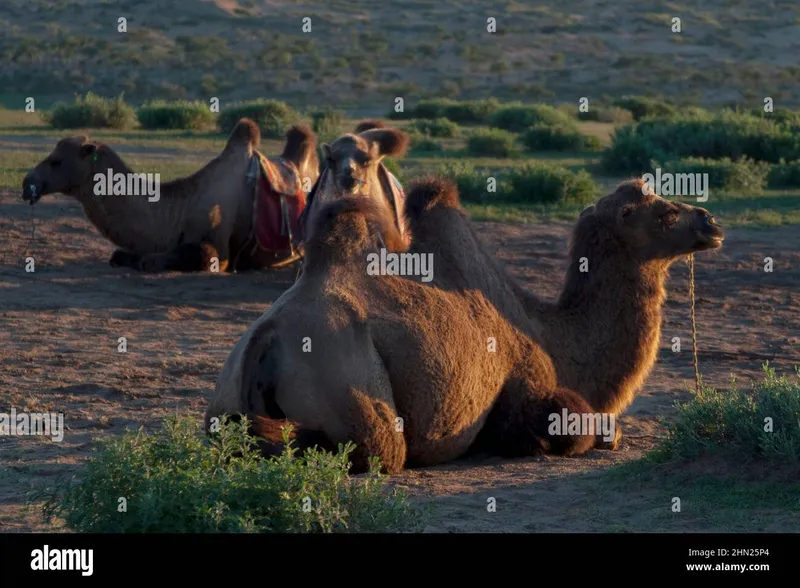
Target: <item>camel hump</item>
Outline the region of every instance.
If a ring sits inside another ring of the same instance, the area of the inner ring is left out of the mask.
[[[362,132],[374,129],[380,129],[387,128],[386,124],[382,121],[378,119],[370,119],[359,122],[355,128],[355,133],[358,134],[362,133]]]
[[[426,176],[414,182],[406,199],[405,208],[406,216],[412,221],[416,220],[425,212],[437,207],[460,209],[460,200],[456,183],[448,178],[437,176]]]
[[[406,249],[405,243],[396,226],[390,210],[384,203],[361,196],[347,196],[325,204],[312,218],[307,245],[308,254],[313,256],[312,251],[327,251],[327,258],[342,259],[351,258],[359,252],[373,247],[381,241],[389,251],[401,251]]]
[[[309,126],[302,124],[295,124],[290,127],[286,134],[286,142],[281,157],[286,160],[292,161],[299,169],[307,159],[311,153],[315,151],[316,147],[316,136]]]
[[[261,134],[257,123],[248,118],[241,118],[232,131],[229,137],[226,147],[236,144],[238,145],[243,144],[256,148],[260,145]]]

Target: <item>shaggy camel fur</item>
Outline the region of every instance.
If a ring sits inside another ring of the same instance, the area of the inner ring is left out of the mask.
[[[226,360],[205,417],[207,433],[213,434],[215,419],[246,415],[265,455],[274,455],[282,447],[281,424],[293,424],[293,439],[301,448],[316,444],[329,450],[350,440],[357,446],[352,456],[352,474],[366,471],[368,457],[379,456],[385,472],[396,472],[405,467],[434,465],[463,456],[477,442],[481,449],[509,457],[548,453],[577,456],[596,444],[595,434],[550,434],[550,416],[563,413],[591,414],[592,408],[579,394],[557,387],[553,365],[541,348],[503,317],[479,291],[446,291],[397,276],[367,275],[368,254],[378,255],[382,246],[397,254],[406,248],[393,223],[391,212],[378,201],[351,196],[334,201],[319,209],[307,240],[303,274],[242,336]],[[409,193],[409,201],[419,209],[435,192],[424,185]],[[492,410],[502,391],[502,410]]]
[[[387,128],[378,121],[364,121],[357,128],[357,132],[345,134],[331,143],[321,145],[324,158],[322,173],[309,194],[307,205],[300,219],[301,231],[299,242],[304,239],[304,227],[312,225],[314,212],[328,202],[346,195],[356,195],[373,199],[392,210],[396,225],[402,237],[408,241],[403,211],[402,195],[393,186],[393,178],[381,161],[386,157],[400,157],[408,150],[409,136],[400,130]]]
[[[110,263],[114,266],[125,266],[148,272],[169,270],[184,271],[209,270],[214,265],[218,271],[269,266],[269,261],[250,256],[250,250],[245,250],[253,224],[253,187],[246,182],[251,159],[260,143],[260,130],[252,120],[242,119],[233,130],[222,153],[192,175],[160,184],[160,200],[150,202],[146,196],[127,194],[97,195],[94,191],[96,173],[133,173],[116,152],[108,146],[85,136],[64,138],[58,142],[51,154],[35,167],[23,181],[23,199],[35,203],[44,195],[60,192],[74,197],[81,203],[88,218],[102,234],[120,248],[111,256]],[[291,128],[280,160],[295,168],[300,178],[307,178],[308,185],[314,184],[319,174],[315,135],[306,127],[298,125]],[[236,269],[231,262],[235,259],[239,262]],[[212,264],[213,257],[219,264]]]
[[[686,254],[721,247],[724,234],[706,209],[669,201],[652,193],[641,179],[628,181],[582,212],[572,235],[566,283],[558,302],[546,302],[521,288],[480,245],[474,231],[458,232],[442,228],[465,223],[465,216],[455,196],[455,186],[438,190],[454,196],[428,203],[424,215],[411,204],[406,211],[414,237],[411,252],[433,253],[438,263],[432,285],[444,288],[475,288],[484,293],[505,317],[543,346],[555,365],[559,385],[581,393],[597,411],[617,415],[627,408],[653,367],[659,346],[663,304],[666,298],[665,283],[670,265]],[[616,449],[621,433],[617,425],[615,442],[598,447]]]

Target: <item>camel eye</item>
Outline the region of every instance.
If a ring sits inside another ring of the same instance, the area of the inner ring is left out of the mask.
[[[51,160],[50,163],[51,167],[56,168],[60,166],[61,164],[61,160]]]

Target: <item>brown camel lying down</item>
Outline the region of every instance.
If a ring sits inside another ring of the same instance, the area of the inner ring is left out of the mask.
[[[385,471],[396,472],[405,467],[432,465],[459,458],[473,446],[508,457],[549,453],[576,456],[594,447],[600,436],[584,431],[571,434],[550,433],[551,415],[562,415],[562,411],[590,415],[592,409],[580,395],[557,386],[552,362],[539,346],[502,316],[479,290],[444,290],[397,276],[367,274],[368,254],[378,254],[381,243],[391,252],[402,252],[405,247],[388,208],[370,199],[347,197],[321,207],[310,228],[302,276],[241,337],[223,367],[205,417],[208,434],[223,415],[247,415],[265,456],[281,451],[281,426],[288,421],[294,425],[292,437],[300,448],[316,444],[328,449],[351,440],[357,447],[352,455],[353,473],[366,471],[368,457],[379,456]],[[437,192],[423,182],[408,195],[410,208],[423,211]]]
[[[241,119],[231,133],[222,153],[192,175],[160,184],[160,194],[153,198],[136,193],[96,193],[95,174],[134,174],[115,151],[103,143],[84,136],[64,138],[58,142],[52,153],[34,168],[23,181],[23,199],[33,204],[44,195],[60,192],[75,198],[81,203],[88,218],[103,235],[119,247],[110,260],[111,265],[129,267],[143,271],[166,271],[225,270],[267,267],[277,260],[252,247],[254,187],[248,184],[247,175],[254,155],[260,143],[259,127],[250,119]],[[283,152],[275,163],[288,168],[285,173],[312,186],[319,174],[315,135],[307,127],[299,125],[289,130]]]
[[[542,345],[555,365],[558,385],[581,393],[596,411],[616,415],[627,409],[652,368],[658,351],[663,304],[666,298],[665,283],[670,265],[687,254],[721,247],[724,235],[707,210],[667,200],[647,191],[642,180],[627,181],[581,213],[572,234],[566,283],[558,302],[546,302],[521,288],[482,247],[458,202],[453,184],[441,181],[436,191],[442,196],[426,204],[425,214],[411,206],[406,209],[414,236],[410,252],[433,253],[438,266],[431,284],[446,289],[474,288],[484,293],[506,318]],[[616,449],[621,432],[616,424],[616,440],[602,448]],[[469,228],[465,230],[441,230],[447,225]]]

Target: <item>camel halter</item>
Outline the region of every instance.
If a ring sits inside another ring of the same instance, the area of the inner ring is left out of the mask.
[[[692,331],[693,355],[693,364],[695,376],[695,394],[698,394],[700,390],[701,380],[698,367],[697,334],[696,328],[695,305],[695,284],[694,261],[694,254],[689,254],[687,258],[687,262],[689,266],[689,294],[691,303],[690,310],[690,315]]]

